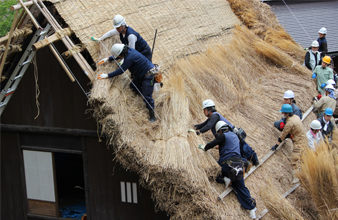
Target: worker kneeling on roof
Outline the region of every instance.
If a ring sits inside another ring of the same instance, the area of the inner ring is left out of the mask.
[[[336,100],[334,89],[333,85],[330,85],[330,84],[325,87],[325,96],[321,97],[318,101],[318,98],[316,97],[313,98],[313,107],[317,109],[318,111],[318,113],[317,118],[321,118],[323,116],[325,109],[330,108],[334,111],[335,111],[337,101]]]
[[[328,138],[328,141],[331,142],[332,140],[332,136],[334,128],[335,130],[335,126],[334,124],[331,120],[333,114],[333,110],[330,108],[326,108],[324,112],[324,113],[323,117],[318,118],[318,121],[321,123],[322,127],[322,131],[321,129],[324,138]]]
[[[290,134],[292,135],[293,147],[292,156],[291,154],[292,167],[293,179],[292,183],[297,183],[299,180],[295,177],[295,173],[299,170],[300,166],[300,162],[299,159],[301,152],[301,150],[305,145],[306,147],[308,142],[305,129],[303,124],[299,117],[297,115],[293,114],[293,110],[291,105],[287,104],[283,104],[281,110],[279,111],[283,114],[283,118],[287,119],[286,120],[286,123],[284,128],[278,139],[277,143],[270,149],[272,150],[276,150],[277,148],[281,143],[281,142],[285,140],[287,135]]]
[[[228,124],[223,121],[220,121],[215,124],[216,139],[206,145],[205,148],[202,144],[199,148],[206,151],[218,145],[219,147],[219,158],[218,163],[222,169],[222,179],[217,181],[218,182],[225,183],[227,188],[231,184],[236,193],[238,199],[241,204],[245,209],[250,210],[250,218],[256,218],[255,214],[256,208],[256,201],[251,196],[249,191],[245,185],[243,175],[243,170],[244,162],[240,152],[239,140],[236,134],[232,132],[232,127]]]
[[[284,100],[284,104],[288,104],[291,105],[293,114],[297,115],[301,120],[302,118],[302,112],[300,108],[294,103],[296,103],[294,98],[295,98],[294,92],[291,90],[287,90],[284,94],[283,98]],[[275,120],[274,125],[278,130],[282,131],[283,130],[286,123],[286,119],[282,117],[280,121],[276,121]]]
[[[99,38],[94,37],[90,37],[93,41],[98,42],[115,35],[119,35],[122,43],[127,45],[131,48],[135,49],[143,55],[150,61],[151,61],[152,57],[152,53],[150,48],[146,41],[140,36],[140,34],[133,29],[127,25],[124,17],[120,15],[116,15],[113,19],[113,25],[114,29],[109,31]]]
[[[119,75],[123,74],[128,68],[134,78],[130,84],[131,89],[137,94],[141,94],[142,95],[150,116],[150,122],[157,121],[154,112],[154,101],[152,97],[154,86],[154,75],[157,70],[152,62],[151,62],[139,52],[132,48],[130,48],[126,45],[118,43],[112,46],[111,50],[112,56],[103,60],[114,60],[113,55],[116,59],[124,59],[123,63],[118,69],[113,72],[108,74],[102,72],[98,77],[98,79],[112,78]]]
[[[211,100],[206,100],[202,102],[202,107],[204,114],[208,119],[204,122],[200,124],[195,125],[196,130],[200,130],[195,132],[198,136],[200,133],[204,133],[210,130],[210,128],[212,132],[215,137],[217,136],[216,133],[215,126],[218,121],[223,121],[229,125],[233,130],[234,131],[239,131],[239,129],[234,126],[225,118],[219,113],[217,111],[215,107],[215,103]],[[241,154],[246,160],[250,160],[255,166],[259,165],[259,161],[257,155],[253,149],[245,142],[246,133],[242,130],[242,134],[241,134],[237,132],[235,133],[239,136]]]

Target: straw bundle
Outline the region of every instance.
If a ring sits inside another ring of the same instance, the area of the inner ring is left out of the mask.
[[[284,29],[279,23],[275,14],[271,11],[270,6],[258,0],[228,0],[233,11],[244,24],[256,34],[267,42],[271,45],[280,49],[295,58],[300,62],[304,61],[305,52],[292,38]]]
[[[313,201],[317,208],[322,219],[338,219],[338,212],[337,208],[338,200],[338,153],[337,148],[332,149],[331,145],[326,145],[325,143],[321,143],[321,144],[317,146],[315,151],[308,149],[305,150],[302,156],[303,163],[302,163],[300,172],[298,172],[298,176],[303,187],[308,191],[311,196]],[[337,139],[338,135],[336,131],[333,138]]]
[[[303,218],[288,201],[288,200],[284,198],[281,195],[274,187],[271,183],[270,183],[266,185],[266,186],[261,192],[261,196],[263,200],[265,205],[268,209],[270,213],[273,216],[278,219],[297,220],[302,220]]]

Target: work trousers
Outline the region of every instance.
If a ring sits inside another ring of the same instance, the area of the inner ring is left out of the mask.
[[[256,206],[256,202],[254,198],[252,198],[248,189],[245,185],[243,176],[241,176],[240,180],[238,180],[231,182],[231,185],[235,192],[238,199],[240,203],[245,209],[250,210],[254,209]],[[229,175],[232,168],[230,167],[226,164],[220,164],[220,165],[222,169],[222,175],[227,177],[230,178],[230,175]]]
[[[242,157],[243,157],[248,160],[253,162],[255,164],[256,161],[258,164],[258,160],[257,155],[253,149],[244,141],[243,141],[240,143],[241,147],[241,153]]]
[[[149,77],[140,78],[136,78],[132,80],[132,83],[130,83],[130,88],[137,94],[139,94],[139,90],[143,96],[144,103],[146,104],[147,109],[154,109],[154,101],[152,97],[154,87],[153,82],[153,76],[149,76]]]
[[[293,147],[292,153],[291,156],[291,162],[292,170],[299,170],[300,168],[300,157],[302,152],[302,148],[301,147],[294,144]]]

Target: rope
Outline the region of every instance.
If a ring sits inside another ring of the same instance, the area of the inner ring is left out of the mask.
[[[129,80],[134,86],[138,92],[143,98],[145,101],[150,107],[151,108],[162,123],[172,136],[174,137],[178,144],[183,150],[188,157],[201,173],[202,173],[202,171],[197,164],[184,148],[181,143],[180,143],[164,121],[162,119],[157,112],[153,109],[149,103],[133,82],[131,78],[127,75],[127,77]],[[89,24],[91,23],[87,21],[80,12],[75,5],[74,5],[72,0],[68,0],[79,14],[84,21],[88,24]],[[209,181],[205,175],[202,175],[206,181],[206,182],[210,184],[211,187],[218,196],[218,193],[215,188],[211,185]],[[100,42],[105,49],[112,55],[113,55],[109,49],[100,41]],[[125,70],[123,70],[121,66],[119,66],[117,61],[115,60],[114,60],[115,62],[123,72],[124,74]],[[90,24],[89,26],[89,27],[94,34],[96,35],[96,33],[92,28]],[[225,205],[224,201],[222,201],[224,205]]]
[[[302,25],[299,21],[295,15],[291,10],[284,0],[283,1],[285,5],[289,10],[297,21],[307,35],[309,37],[310,41],[313,41],[310,36]]]
[[[40,104],[39,103],[38,98],[40,94],[40,92],[38,84],[38,68],[36,58],[36,54],[33,58],[34,70],[35,85],[36,91],[35,89],[36,93],[36,104],[38,111],[38,112],[35,118],[33,119],[37,119],[40,113],[40,107],[39,109]]]

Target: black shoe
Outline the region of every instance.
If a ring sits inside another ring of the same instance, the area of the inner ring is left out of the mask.
[[[254,166],[258,166],[259,164],[259,160],[257,159],[258,160],[254,160],[253,163]]]
[[[156,121],[157,119],[155,116],[154,111],[151,109],[149,109],[149,113],[150,119],[149,120],[151,123]]]

